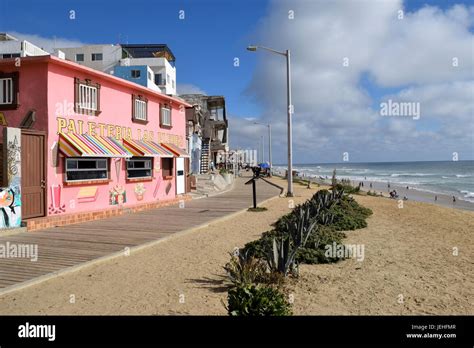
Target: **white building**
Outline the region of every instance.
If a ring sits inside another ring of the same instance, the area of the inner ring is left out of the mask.
[[[82,65],[114,75],[162,92],[169,95],[176,95],[176,78],[175,57],[167,45],[161,44],[128,44],[112,45],[92,45],[70,48],[60,48],[59,50],[64,52],[66,59],[70,60]],[[141,72],[133,67],[146,67]],[[117,67],[131,67],[127,68],[117,69]],[[116,70],[120,72],[120,74],[116,74]],[[141,76],[142,72],[147,76]]]
[[[122,57],[122,47],[119,45],[104,45],[90,45],[78,47],[62,48],[56,49],[55,52],[57,54],[59,50],[64,52],[66,59],[106,73],[113,74],[114,67],[116,66]]]
[[[37,46],[25,40],[19,40],[13,36],[6,33],[0,33],[0,59],[5,58],[36,56],[48,55],[50,54]]]

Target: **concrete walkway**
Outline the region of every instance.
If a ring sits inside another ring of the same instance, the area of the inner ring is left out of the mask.
[[[26,244],[37,245],[38,255],[37,262],[24,258],[3,258],[0,254],[0,294],[43,278],[79,267],[89,262],[110,257],[115,254],[125,252],[128,248],[133,249],[183,231],[208,224],[214,220],[234,214],[251,206],[252,198],[250,185],[243,185],[250,178],[238,178],[230,191],[211,197],[186,202],[182,209],[178,205],[134,213],[106,219],[53,228],[32,232],[23,232],[18,234],[0,237],[0,248],[5,248],[20,244]],[[278,195],[279,190],[259,180],[257,187],[257,197],[259,202]]]

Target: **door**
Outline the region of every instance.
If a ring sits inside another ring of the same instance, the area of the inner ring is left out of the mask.
[[[177,157],[179,158],[176,158],[176,194],[184,194],[185,192],[185,165],[184,161],[185,159],[181,157]]]
[[[45,134],[36,132],[23,130],[21,138],[21,179],[22,219],[45,216],[45,192],[46,188],[45,171]]]

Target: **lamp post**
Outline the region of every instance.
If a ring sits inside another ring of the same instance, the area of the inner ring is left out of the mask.
[[[261,46],[251,45],[247,47],[247,51],[256,51],[257,49],[261,49],[286,57],[287,67],[287,130],[288,152],[288,172],[287,176],[288,182],[287,197],[293,197],[293,186],[292,151],[292,121],[293,107],[291,99],[291,80],[290,57],[290,50],[286,50],[285,52],[281,52],[273,49]]]
[[[267,124],[256,122],[253,123],[256,125],[260,125],[268,127],[268,134],[269,144],[268,148],[269,160],[270,171],[270,175],[271,177],[272,169],[272,147],[271,128],[271,124]]]

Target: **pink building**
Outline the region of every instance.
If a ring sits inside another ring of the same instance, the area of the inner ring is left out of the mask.
[[[124,208],[140,209],[177,201],[186,192],[186,177],[188,169],[185,123],[185,107],[191,106],[180,99],[160,94],[142,86],[53,56],[42,56],[0,60],[0,126],[11,128],[21,128],[21,205],[22,217],[30,229],[59,225],[114,215],[121,214]],[[4,168],[4,187],[8,169]]]

